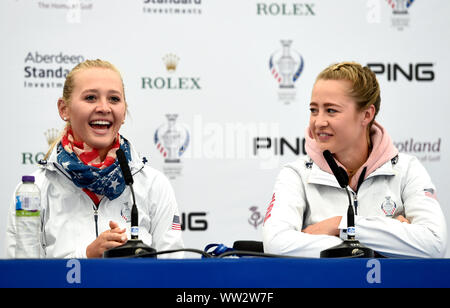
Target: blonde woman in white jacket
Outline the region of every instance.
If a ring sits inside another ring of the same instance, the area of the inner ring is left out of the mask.
[[[319,258],[321,251],[341,243],[346,237],[347,194],[340,187],[322,154],[324,150],[329,150],[337,162],[349,174],[349,185],[354,199],[356,238],[364,245],[387,257],[443,257],[447,245],[446,222],[436,197],[436,189],[425,169],[415,157],[400,153],[394,146],[389,135],[375,119],[380,107],[380,89],[374,73],[368,68],[353,62],[343,62],[330,66],[320,73],[313,88],[310,106],[310,122],[306,132],[306,156],[284,167],[276,180],[272,200],[267,210],[263,228],[264,250],[271,253]]]
[[[61,117],[67,123],[61,138],[52,145],[40,169],[33,173],[41,192],[41,218],[42,222],[41,243],[41,258],[100,258],[105,250],[123,245],[128,240],[130,225],[131,197],[130,190],[125,184],[116,156],[116,151],[120,148],[124,151],[134,177],[134,188],[139,215],[139,237],[143,242],[159,251],[183,248],[178,208],[171,185],[164,175],[142,162],[129,141],[118,133],[125,119],[127,108],[122,78],[118,70],[110,62],[99,60],[87,60],[77,65],[67,76],[63,90],[63,97],[58,100],[58,110]],[[16,244],[15,205],[12,201],[8,220],[6,245],[7,257],[14,258]],[[183,252],[166,257],[182,257]]]

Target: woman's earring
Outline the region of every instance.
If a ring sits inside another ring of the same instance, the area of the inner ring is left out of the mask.
[[[65,117],[62,118],[64,119],[62,120],[67,121],[67,118]]]

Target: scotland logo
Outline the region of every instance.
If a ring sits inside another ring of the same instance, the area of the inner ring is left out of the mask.
[[[249,219],[248,218],[248,223],[254,227],[256,230],[258,226],[263,223],[264,217],[258,210],[258,207],[256,206],[251,206],[249,209],[252,213]]]
[[[187,128],[182,125],[176,123],[178,115],[176,114],[167,114],[167,123],[162,125],[155,131],[154,138],[154,142],[159,152],[163,155],[166,163],[180,163],[180,158],[186,150],[189,144],[190,138],[189,132]]]
[[[277,51],[272,54],[269,60],[269,68],[273,76],[279,85],[279,100],[289,103],[295,99],[296,93],[294,85],[302,73],[304,66],[304,61],[302,56],[296,51],[291,51],[292,40],[281,40],[282,49]]]

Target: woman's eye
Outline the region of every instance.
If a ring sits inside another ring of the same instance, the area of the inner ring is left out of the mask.
[[[120,97],[114,96],[109,99],[113,102],[120,102],[121,101]]]
[[[96,97],[93,95],[88,95],[84,98],[86,99],[84,100],[91,101],[95,100]]]
[[[333,113],[331,114],[338,112],[335,110],[330,108],[328,109],[327,110],[328,113]]]
[[[316,113],[317,111],[318,110],[314,108],[310,108],[310,112],[312,113]]]

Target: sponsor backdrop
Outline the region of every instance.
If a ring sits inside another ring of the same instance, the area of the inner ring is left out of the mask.
[[[261,228],[266,209],[270,203],[274,181],[282,165],[303,155],[304,132],[308,122],[310,94],[316,75],[329,64],[345,60],[354,60],[371,67],[378,75],[382,90],[382,105],[378,120],[387,128],[400,151],[415,155],[423,162],[437,186],[437,193],[450,227],[449,155],[448,120],[450,97],[449,52],[450,2],[433,0],[360,0],[344,1],[322,0],[299,1],[251,0],[5,0],[0,2],[0,73],[2,100],[1,134],[2,138],[0,192],[0,257],[4,257],[4,238],[8,207],[15,187],[23,175],[33,172],[52,140],[64,126],[58,115],[56,103],[61,94],[65,75],[75,65],[84,59],[101,58],[113,62],[123,73],[129,113],[121,132],[130,140],[151,165],[165,173],[174,187],[181,212],[181,223],[186,247],[203,249],[209,242],[230,245],[238,239],[261,240]]]

